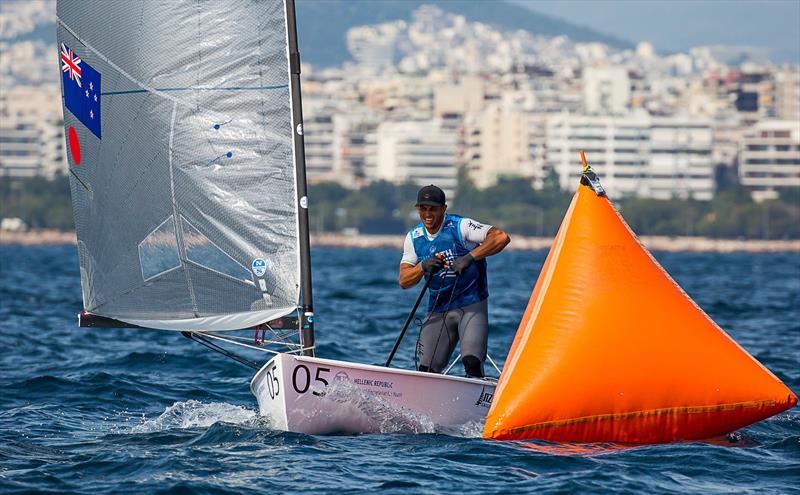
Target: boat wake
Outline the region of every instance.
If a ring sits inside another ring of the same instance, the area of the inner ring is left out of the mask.
[[[336,382],[326,390],[325,399],[346,407],[349,412],[361,415],[369,425],[368,431],[381,434],[442,434],[450,436],[466,438],[478,438],[482,436],[483,424],[478,422],[469,423],[455,427],[437,426],[430,417],[402,407],[379,396],[369,394],[348,382]],[[218,402],[207,403],[195,400],[177,402],[168,407],[157,417],[150,419],[142,419],[141,423],[132,427],[129,433],[142,434],[161,432],[179,429],[206,428],[218,423],[271,428],[269,418],[260,416],[256,410],[237,405]],[[315,414],[319,411],[309,411],[307,413]]]
[[[325,389],[324,400],[335,402],[341,407],[332,410],[348,410],[363,417],[366,424],[363,431],[385,434],[397,433],[412,434],[442,434],[459,437],[474,438],[482,436],[483,424],[477,422],[464,424],[457,427],[449,427],[437,426],[433,418],[401,406],[379,395],[371,394],[348,381],[337,380]]]
[[[154,419],[146,419],[131,429],[131,433],[152,433],[176,429],[199,428],[209,427],[217,423],[244,424],[253,422],[258,419],[257,411],[241,406],[219,402],[206,403],[195,400],[177,402],[166,408],[164,412]]]

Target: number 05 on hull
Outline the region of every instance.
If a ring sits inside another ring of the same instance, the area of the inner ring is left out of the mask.
[[[405,430],[438,431],[474,425],[480,428],[483,424],[494,394],[495,384],[488,381],[450,376],[287,354],[279,354],[261,368],[251,381],[251,390],[257,399],[261,415],[269,417],[273,427],[283,430],[311,434],[337,434],[372,433]]]

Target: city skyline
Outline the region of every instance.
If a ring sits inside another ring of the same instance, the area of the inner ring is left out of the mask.
[[[639,197],[713,199],[715,166],[735,170],[740,156],[748,158],[748,166],[737,169],[740,177],[762,200],[777,196],[776,188],[800,184],[800,131],[791,121],[800,122],[800,74],[798,68],[760,62],[757,51],[735,47],[695,47],[686,52],[664,53],[646,41],[632,47],[571,39],[562,35],[544,35],[477,22],[434,5],[419,5],[406,20],[399,18],[348,28],[344,39],[352,61],[336,67],[307,66],[302,70],[306,163],[309,181],[333,180],[355,189],[375,180],[423,183],[437,181],[451,194],[457,186],[458,170],[464,169],[480,188],[493,185],[500,177],[517,176],[540,188],[548,174],[555,172],[563,188],[571,183],[573,155],[584,146],[611,190]],[[0,98],[0,143],[0,170],[5,176],[51,175],[67,166],[58,93],[58,72],[50,43],[40,41],[0,42],[6,61],[0,73],[4,90]],[[29,3],[23,30],[34,32],[49,20],[38,3]],[[758,124],[772,121],[761,134],[749,133]],[[92,53],[78,52],[92,65]]]

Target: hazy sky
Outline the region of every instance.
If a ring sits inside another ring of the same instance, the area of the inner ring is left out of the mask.
[[[517,3],[544,14],[552,15],[582,26],[588,27],[635,42],[649,41],[662,52],[683,51],[693,46],[714,44],[759,46],[768,48],[772,61],[800,63],[800,0],[556,0],[512,0]]]

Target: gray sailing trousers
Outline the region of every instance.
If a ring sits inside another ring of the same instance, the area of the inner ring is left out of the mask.
[[[443,371],[449,363],[450,357],[459,341],[461,342],[461,350],[462,360],[469,355],[477,358],[480,362],[481,375],[486,357],[488,338],[488,298],[484,300],[464,307],[450,310],[444,313],[431,313],[421,327],[417,348],[420,369],[439,373]]]

